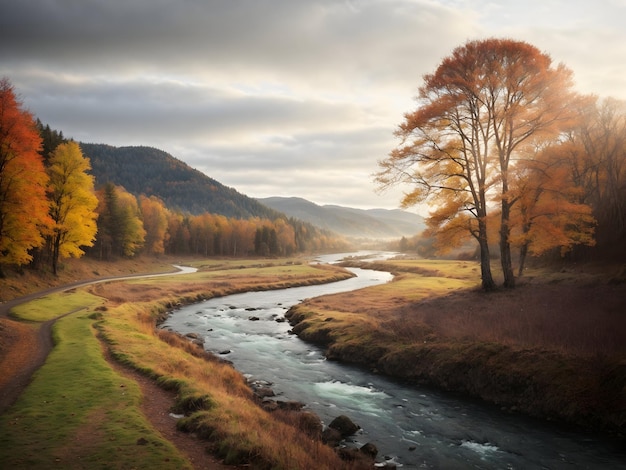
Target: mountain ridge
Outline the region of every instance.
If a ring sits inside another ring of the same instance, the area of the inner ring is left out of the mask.
[[[400,209],[360,209],[337,205],[319,205],[300,197],[277,197],[257,198],[259,202],[273,209],[317,226],[350,238],[396,238],[413,236],[421,232],[425,227],[423,217]]]
[[[421,216],[397,209],[359,209],[336,205],[320,206],[301,197],[290,197],[252,198],[226,186],[166,152],[150,146],[129,146],[117,147],[106,144],[94,144],[80,142],[84,156],[89,157],[97,188],[109,182],[122,186],[132,194],[160,197],[167,207],[196,215],[206,212],[223,215],[227,217],[245,219],[257,217],[272,220],[286,216],[345,237],[355,238],[386,239],[413,236],[425,228]]]
[[[94,144],[81,142],[80,146],[84,155],[90,159],[93,174],[96,180],[96,187],[110,182],[121,186],[134,195],[156,196],[163,200],[166,206],[196,215],[207,212],[242,219],[257,217],[268,219],[274,219],[283,215],[265,206],[254,199],[226,186],[166,152],[149,146],[132,146],[116,147],[105,144]]]

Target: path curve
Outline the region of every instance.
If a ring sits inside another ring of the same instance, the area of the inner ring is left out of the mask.
[[[33,375],[43,364],[54,346],[52,335],[52,328],[56,320],[83,309],[79,308],[71,312],[65,313],[40,324],[39,329],[15,328],[23,335],[32,335],[28,338],[20,337],[14,340],[13,344],[26,340],[33,349],[11,353],[11,346],[7,347],[7,352],[4,357],[0,358],[0,370],[5,374],[0,383],[0,415],[4,413],[17,399],[30,382]],[[149,278],[191,273],[198,270],[195,268],[173,265],[178,271],[160,273],[117,276],[81,281],[48,289],[17,298],[0,304],[0,321],[5,328],[19,325],[23,322],[9,318],[9,311],[16,306],[45,296],[50,294],[95,284],[131,279]],[[10,361],[12,365],[2,367],[4,361]]]

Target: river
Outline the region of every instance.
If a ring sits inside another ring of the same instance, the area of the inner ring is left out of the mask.
[[[240,294],[210,300],[183,308],[173,313],[162,326],[183,334],[196,333],[204,337],[206,350],[221,354],[251,380],[269,382],[278,399],[301,401],[327,424],[339,415],[346,414],[362,428],[348,444],[360,446],[368,442],[374,443],[379,450],[378,463],[389,461],[405,469],[626,469],[626,452],[608,439],[567,431],[545,423],[506,413],[488,405],[423,388],[410,387],[362,369],[326,360],[322,350],[289,333],[289,323],[280,321],[288,308],[307,298],[354,290],[390,281],[391,273],[351,268],[357,277],[329,284]],[[347,254],[319,257],[318,262],[334,262]],[[386,258],[388,253],[370,253],[373,259]]]

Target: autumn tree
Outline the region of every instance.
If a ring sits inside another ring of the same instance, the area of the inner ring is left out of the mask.
[[[133,257],[144,244],[146,233],[144,229],[137,199],[122,187],[118,187],[108,182],[97,194],[99,202],[97,211],[99,215],[98,220],[99,233],[94,246],[94,250],[101,259],[109,259],[113,256]]]
[[[295,250],[295,234],[294,229],[285,219],[279,218],[274,221],[274,225],[276,230],[277,242],[279,251],[282,256],[288,256],[292,254]]]
[[[562,151],[567,154],[571,177],[582,190],[579,202],[590,205],[597,220],[597,241],[599,251],[605,256],[614,257],[621,248],[619,255],[624,256],[626,252],[624,248],[626,240],[626,103],[612,98],[607,98],[577,109],[581,116],[580,125],[570,133]]]
[[[131,257],[137,254],[144,244],[146,233],[141,218],[141,214],[137,200],[135,196],[124,189],[118,186],[117,190],[118,194],[117,218],[119,226],[119,250],[121,255],[127,257]]]
[[[407,114],[395,133],[402,141],[380,164],[381,170],[375,177],[381,188],[407,183],[413,186],[401,202],[406,207],[422,202],[432,203],[437,208],[431,215],[431,225],[436,226],[441,234],[468,233],[477,240],[480,251],[482,286],[486,291],[495,287],[490,265],[488,220],[493,208],[493,201],[498,201],[500,220],[499,245],[505,287],[514,287],[515,283],[511,258],[510,219],[513,202],[510,198],[510,174],[515,164],[518,149],[524,144],[552,139],[574,118],[569,106],[576,97],[571,90],[572,84],[571,73],[562,63],[554,68],[550,57],[527,43],[508,39],[487,39],[467,42],[443,60],[434,73],[424,76],[424,83],[419,90],[417,110]]]
[[[50,214],[53,221],[52,230],[49,236],[51,253],[52,272],[57,275],[59,258],[83,256],[84,252],[81,247],[92,246],[94,241],[97,230],[96,220],[98,216],[95,210],[98,205],[98,201],[94,189],[94,177],[88,173],[91,168],[88,159],[84,157],[77,142],[71,141],[59,145],[50,156],[47,170],[49,177],[49,186]]]
[[[2,265],[14,264],[21,265],[29,262],[32,258],[29,250],[42,245],[44,241],[42,233],[51,223],[48,213],[49,206],[46,196],[47,177],[40,154],[41,140],[32,116],[24,109],[8,79],[0,79],[0,276]]]
[[[167,240],[165,248],[167,254],[190,254],[190,219],[179,212],[171,211],[168,218]]]
[[[512,182],[509,200],[514,203],[511,215],[511,242],[520,249],[518,275],[522,275],[528,254],[539,255],[558,247],[563,255],[577,245],[594,245],[595,220],[590,206],[580,202],[583,189],[574,183],[570,170],[569,145],[564,141],[550,146],[534,149],[532,157],[520,162],[512,174]]]
[[[167,235],[168,219],[168,211],[162,201],[155,196],[150,196],[140,195],[139,200],[141,214],[145,231],[145,237],[144,248],[148,253],[155,254],[163,254],[165,251],[165,243]]]

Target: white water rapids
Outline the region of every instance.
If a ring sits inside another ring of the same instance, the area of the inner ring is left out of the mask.
[[[341,414],[347,415],[362,428],[349,444],[360,446],[368,442],[374,443],[379,450],[378,462],[392,461],[403,468],[454,469],[626,469],[626,454],[613,443],[600,437],[572,433],[544,423],[505,413],[483,404],[426,389],[407,386],[361,369],[326,360],[322,350],[289,333],[290,325],[286,322],[280,322],[288,308],[307,298],[358,289],[390,281],[390,273],[359,269],[351,269],[358,277],[329,284],[232,295],[185,307],[173,313],[162,326],[184,334],[195,332],[204,338],[206,349],[217,354],[227,352],[223,357],[231,361],[238,370],[253,380],[268,381],[280,400],[293,400],[306,403],[308,409],[318,414],[326,424]],[[319,262],[334,262],[347,254],[320,257]]]

